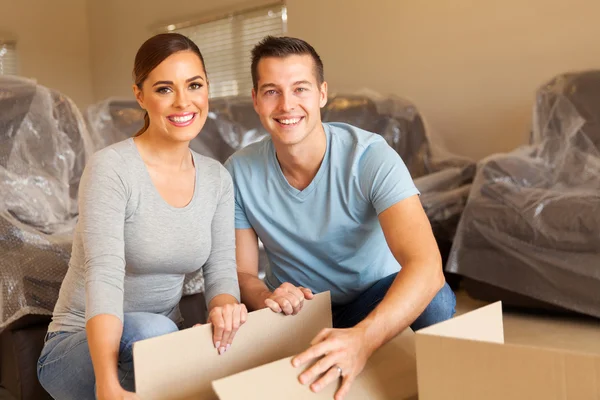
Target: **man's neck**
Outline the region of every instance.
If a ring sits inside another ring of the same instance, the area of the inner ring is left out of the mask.
[[[299,190],[303,190],[312,182],[318,171],[324,158],[327,147],[327,142],[326,135],[321,124],[319,124],[316,129],[300,143],[290,146],[285,146],[274,144],[276,152],[276,156],[283,173],[289,184]]]

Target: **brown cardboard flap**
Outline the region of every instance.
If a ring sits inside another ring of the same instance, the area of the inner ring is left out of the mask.
[[[211,386],[212,381],[300,353],[310,345],[310,342],[322,329],[332,327],[331,305],[329,291],[316,295],[311,301],[306,301],[301,312],[294,316],[287,316],[264,309],[249,313],[247,321],[239,330],[229,351],[223,355],[219,355],[212,342],[212,328],[209,324],[184,330],[167,335],[136,342],[133,349],[135,368],[136,392],[143,400],[185,400],[189,399],[202,400],[216,400],[217,398]]]
[[[504,343],[504,334],[501,302],[496,302],[470,312],[420,330],[418,333],[421,334],[477,340],[499,343]]]
[[[360,400],[415,399],[417,395],[417,385],[414,334],[409,328],[400,335],[376,351],[352,386],[346,400]],[[276,399],[296,400],[305,399],[332,399],[335,392],[339,387],[341,380],[335,385],[330,385],[319,393],[313,393],[308,387],[299,383],[298,377],[305,367],[295,369],[291,364],[291,356],[281,360],[228,377],[213,382],[213,386],[220,400],[253,400]]]
[[[416,337],[419,400],[477,400],[481,399],[496,400],[519,400],[542,399],[547,400],[600,399],[600,355],[591,353],[569,351],[530,345],[504,344],[494,340],[486,341],[486,337],[494,338],[493,329],[498,329],[498,313],[501,309],[498,302],[451,320],[440,323],[430,329],[417,332]]]

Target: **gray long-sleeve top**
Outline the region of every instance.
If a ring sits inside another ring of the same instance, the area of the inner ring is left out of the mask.
[[[229,294],[240,300],[239,288],[236,271],[233,190],[231,177],[225,168],[216,161],[191,151],[197,174],[193,197],[187,206],[180,208],[169,205],[161,196],[155,187],[133,140],[130,138],[101,150],[94,155],[84,170],[79,189],[79,217],[75,232],[69,268],[61,287],[49,331],[76,331],[84,329],[87,321],[98,314],[115,315],[123,321],[124,313],[141,311],[161,314],[167,316],[177,323],[181,320],[178,305],[182,295],[184,276],[203,267],[207,305],[217,294]]]

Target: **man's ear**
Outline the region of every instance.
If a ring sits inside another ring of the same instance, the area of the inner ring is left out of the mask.
[[[320,106],[321,108],[325,106],[327,104],[328,98],[328,93],[327,82],[323,82],[319,90],[320,90]]]
[[[254,109],[257,114],[258,114],[257,96],[257,94],[254,88],[252,90],[252,97]]]

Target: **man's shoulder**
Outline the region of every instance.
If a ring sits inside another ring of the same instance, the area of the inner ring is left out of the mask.
[[[332,136],[334,143],[351,148],[355,148],[366,149],[373,145],[386,145],[387,143],[383,137],[376,133],[368,131],[351,124],[339,122],[329,122],[323,124],[329,131]]]
[[[249,167],[257,167],[265,162],[269,153],[271,144],[271,137],[266,137],[258,142],[255,142],[237,151],[229,157],[225,163],[225,167],[231,172],[239,167],[245,170]]]
[[[338,160],[345,163],[349,163],[353,171],[365,162],[376,163],[385,162],[390,156],[390,152],[395,153],[384,138],[380,135],[346,123],[339,123],[327,123],[326,126],[331,136],[332,151],[342,155]]]

